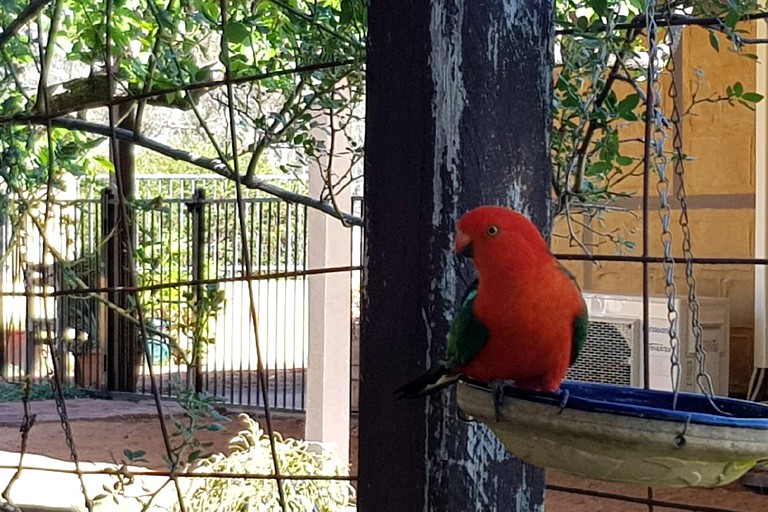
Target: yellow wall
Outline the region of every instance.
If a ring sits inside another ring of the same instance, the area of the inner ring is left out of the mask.
[[[754,257],[755,127],[755,113],[741,105],[701,103],[682,122],[684,152],[696,159],[685,164],[685,183],[690,205],[689,212],[693,255],[705,257]],[[754,273],[751,265],[696,265],[695,270],[699,296],[729,297],[731,301],[730,389],[732,394],[745,394],[752,369],[754,304]],[[740,80],[746,91],[755,91],[755,62],[728,51],[728,42],[722,39],[719,53],[712,49],[705,30],[694,27],[686,29],[679,54],[682,58],[680,74],[681,105],[685,110],[691,105],[694,93],[699,100],[710,96],[725,95],[726,86]],[[603,263],[599,268],[590,263],[568,262],[568,266],[576,273],[586,290],[593,291],[640,294],[642,288],[642,266],[637,263]],[[626,254],[642,255],[642,221],[629,213],[606,213],[603,221],[593,225],[600,231],[621,233],[623,237],[636,243],[636,248]],[[650,255],[662,256],[661,234],[656,187],[657,177],[653,174],[650,222]],[[633,193],[634,198],[623,202],[637,216],[641,216],[642,179],[638,177],[624,181],[623,189]],[[678,223],[680,208],[674,205],[671,226],[675,256],[681,256],[682,233]],[[664,279],[661,265],[651,265],[651,289],[653,294],[664,294]],[[557,253],[578,253],[579,249],[565,239],[554,237],[553,249]],[[687,295],[682,262],[677,262],[676,278],[679,295]],[[616,254],[616,246],[609,242],[593,249],[595,254]],[[555,234],[562,236],[569,232],[562,218],[555,224]],[[675,179],[671,161],[667,172],[674,184]],[[668,77],[662,86],[665,93],[670,82]],[[671,103],[667,98],[665,105],[669,115]],[[696,69],[701,69],[704,74],[699,78]],[[671,149],[671,132],[667,147]],[[593,242],[602,239],[593,235]]]

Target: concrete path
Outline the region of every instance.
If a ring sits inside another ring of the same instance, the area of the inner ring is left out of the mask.
[[[10,499],[24,512],[40,510],[60,512],[86,511],[86,507],[77,474],[65,472],[74,471],[74,463],[59,460],[39,455],[27,454],[23,459],[24,468],[12,488]],[[94,502],[94,511],[118,510],[123,511],[139,511],[142,507],[141,501],[136,499],[156,491],[162,487],[150,510],[171,510],[176,500],[174,485],[165,485],[169,478],[162,476],[143,475],[134,477],[130,484],[125,486],[123,493],[115,496],[116,502],[110,495]],[[81,463],[81,471],[102,473],[84,475],[85,486],[90,499],[105,494],[104,487],[113,488],[117,477],[103,470],[115,470],[115,465],[102,463]],[[14,452],[0,451],[0,466],[10,466],[17,465],[19,461],[19,454]],[[4,489],[15,472],[14,469],[0,468],[0,489]],[[184,493],[188,488],[190,479],[179,479]],[[146,472],[146,468],[130,467],[126,470]]]
[[[44,511],[69,512],[86,510],[78,478],[75,474],[58,472],[53,470],[73,471],[74,463],[28,453],[23,460],[25,468],[12,488],[11,499],[25,512]],[[149,399],[66,399],[67,417],[72,421],[80,420],[134,417],[157,417],[157,411],[154,401]],[[110,496],[95,503],[95,510],[140,510],[141,506],[135,497],[155,490],[167,483],[168,478],[157,476],[141,476],[125,489],[125,496],[119,496],[117,505]],[[0,427],[20,426],[24,415],[23,403],[19,402],[0,402]],[[38,423],[60,421],[54,400],[30,401],[30,410]],[[104,473],[84,475],[89,496],[93,497],[104,493],[103,486],[113,487],[115,476]],[[16,470],[6,467],[18,465],[19,453],[0,451],[0,469],[0,490],[4,489]],[[172,486],[165,486],[151,510],[169,510],[175,501],[175,492]],[[80,468],[85,471],[97,471],[107,469],[114,469],[114,465],[102,463],[83,463]],[[177,402],[163,400],[162,405],[164,414],[174,414],[183,411]],[[135,471],[146,471],[146,468],[135,467]]]

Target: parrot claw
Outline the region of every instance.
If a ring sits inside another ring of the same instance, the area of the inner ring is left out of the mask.
[[[501,412],[504,402],[504,389],[505,385],[503,380],[495,380],[491,383],[491,387],[493,395],[494,409],[496,423],[497,422],[501,421]]]
[[[559,409],[557,414],[561,414],[566,407],[569,397],[569,390],[559,390],[557,398],[559,402]]]
[[[457,409],[457,416],[460,421],[467,423],[473,423],[477,421],[475,419],[472,415],[468,414],[461,409],[459,409],[461,408]]]

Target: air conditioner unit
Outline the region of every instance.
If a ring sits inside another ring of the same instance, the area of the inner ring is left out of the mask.
[[[583,293],[591,317],[587,340],[583,352],[567,374],[568,379],[628,386],[644,387],[643,320],[643,299],[639,296],[587,293]],[[715,394],[728,396],[729,358],[730,300],[726,298],[699,297],[699,319],[702,329],[702,340],[706,354],[706,371],[712,379]],[[672,391],[671,355],[672,351],[669,335],[668,302],[666,297],[650,297],[649,320],[648,388]],[[680,372],[680,390],[698,392],[696,381],[698,366],[695,349],[696,343],[690,323],[690,313],[688,299],[678,298],[674,302],[678,317],[676,326],[680,343],[679,350]]]

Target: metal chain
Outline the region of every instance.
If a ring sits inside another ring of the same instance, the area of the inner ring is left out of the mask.
[[[93,510],[93,503],[88,494],[83,475],[80,470],[80,463],[66,408],[66,403],[63,395],[60,372],[60,363],[53,338],[54,332],[46,322],[44,331],[45,333],[45,343],[49,351],[51,365],[49,366],[46,358],[47,372],[49,376],[57,412],[61,426],[65,436],[65,441],[70,453],[70,457],[75,465],[75,470],[79,480],[86,507],[89,512]],[[41,270],[40,282],[44,292],[48,285],[45,270]],[[44,294],[43,299],[44,318],[48,318],[47,300]]]
[[[673,128],[673,152],[674,170],[676,178],[675,187],[676,197],[680,204],[680,213],[679,222],[683,236],[682,245],[683,256],[685,260],[685,273],[688,290],[688,305],[691,315],[691,326],[695,344],[695,355],[697,363],[696,383],[701,391],[711,399],[715,395],[713,382],[711,377],[706,370],[707,353],[703,341],[703,331],[699,317],[700,306],[697,294],[697,283],[693,271],[691,234],[688,215],[687,198],[684,175],[685,171],[682,135],[680,127],[681,117],[677,98],[679,97],[674,56],[670,55],[667,65],[671,78],[668,94],[672,101],[671,121]],[[673,47],[675,34],[668,25],[670,44]],[[667,19],[670,19],[669,3],[667,1]]]
[[[60,423],[65,436],[65,441],[70,453],[70,458],[75,464],[76,472],[80,482],[81,488],[88,512],[93,510],[93,503],[89,496],[86,488],[83,474],[80,471],[80,463],[67,413],[65,400],[63,396],[61,381],[58,369],[59,365],[58,357],[55,353],[54,345],[52,341],[48,341],[47,345],[50,351],[52,367],[48,369],[56,407]]]
[[[652,85],[654,90],[652,110],[654,118],[654,131],[652,140],[644,143],[650,144],[653,151],[651,164],[658,175],[657,189],[659,197],[659,214],[661,225],[661,240],[663,251],[663,263],[667,304],[668,331],[671,351],[670,360],[670,374],[673,392],[673,409],[676,408],[681,375],[680,368],[680,341],[678,333],[678,314],[676,306],[675,261],[672,252],[672,234],[670,229],[671,209],[669,202],[669,180],[667,174],[668,159],[664,151],[667,135],[666,128],[670,122],[664,115],[660,105],[661,85],[655,72],[659,48],[658,41],[658,26],[655,19],[655,1],[647,0],[645,13],[646,17],[648,41],[648,76],[653,80]]]

